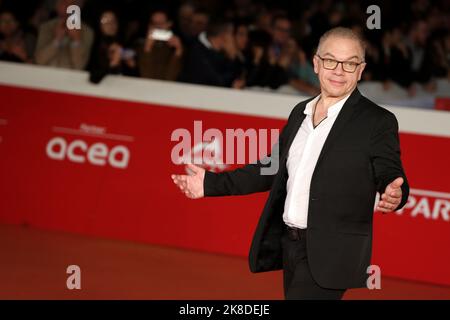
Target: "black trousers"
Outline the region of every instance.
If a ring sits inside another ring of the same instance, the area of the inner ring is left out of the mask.
[[[282,237],[283,257],[283,274],[284,294],[286,300],[340,300],[344,294],[346,290],[331,289],[320,287],[313,278],[309,267],[306,242],[306,237],[307,229],[303,230],[298,229],[293,231],[287,227]]]

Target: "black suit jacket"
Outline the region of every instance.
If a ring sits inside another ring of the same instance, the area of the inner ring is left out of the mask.
[[[188,50],[187,57],[184,62],[184,67],[180,75],[179,80],[183,82],[226,87],[231,87],[233,80],[240,74],[239,64],[237,60],[229,60],[224,53],[216,50],[210,49],[203,45],[200,41],[196,40]]]
[[[366,286],[367,276],[367,268],[370,264],[372,248],[372,228],[375,196],[377,191],[383,193],[387,185],[398,177],[403,177],[402,200],[397,210],[404,206],[409,194],[409,186],[401,163],[397,120],[394,114],[363,97],[356,88],[345,103],[333,125],[321,151],[311,180],[308,217],[307,250],[309,265],[315,281],[322,287],[340,289]],[[206,172],[204,183],[205,196],[240,195],[271,190],[254,235],[249,255],[250,268],[252,272],[260,272],[282,269],[282,256],[281,237],[284,225],[282,217],[286,195],[287,172],[286,161],[291,144],[302,122],[305,118],[304,109],[310,99],[298,104],[292,111],[279,139],[279,159],[273,151],[271,161],[279,161],[279,169],[275,175],[260,175],[260,169],[270,165],[263,165],[260,161],[232,171],[219,173]]]

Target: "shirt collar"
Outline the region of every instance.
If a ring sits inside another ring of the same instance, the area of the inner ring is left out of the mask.
[[[206,35],[206,32],[201,32],[198,37],[199,40],[203,45],[209,49],[213,49],[211,42],[209,41]]]
[[[340,111],[347,100],[351,94],[349,94],[328,108],[327,115],[327,117],[329,117],[337,115]],[[314,110],[314,108],[321,96],[320,93],[319,95],[309,102],[306,106],[304,112],[304,114],[311,116]]]
[[[307,104],[304,111],[304,114],[312,116],[313,109],[316,104],[319,100],[321,96],[320,93],[319,95],[309,102]]]

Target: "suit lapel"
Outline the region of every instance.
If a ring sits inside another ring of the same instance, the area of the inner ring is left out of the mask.
[[[283,156],[287,156],[288,151],[301,125],[304,120],[306,115],[302,111],[300,115],[298,115],[294,121],[294,126],[290,133],[286,144],[286,148],[284,150]]]
[[[342,131],[346,124],[350,119],[354,111],[356,105],[359,100],[361,95],[357,87],[355,89],[345,103],[338,115],[331,129],[322,149],[315,167],[317,168],[320,162],[332,144],[336,139]],[[286,145],[281,156],[281,160],[280,164],[284,170],[285,165],[285,161],[292,143],[302,123],[306,116],[304,113],[304,109],[305,109],[308,102],[312,101],[315,97],[305,101],[304,106],[299,113],[294,119],[294,124],[286,142]]]
[[[320,163],[324,156],[345,127],[346,123],[350,120],[352,116],[356,106],[361,96],[361,95],[357,87],[355,89],[347,100],[343,106],[336,119],[326,139],[316,164],[316,169]]]
[[[287,156],[288,152],[295,137],[302,123],[306,116],[304,113],[307,104],[315,98],[316,97],[304,101],[304,105],[300,112],[297,114],[293,120],[294,123],[292,129],[291,129],[282,154],[281,158],[284,164],[284,160]]]

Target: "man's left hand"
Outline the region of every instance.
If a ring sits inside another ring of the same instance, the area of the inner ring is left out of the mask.
[[[384,193],[381,195],[380,200],[377,206],[376,210],[383,212],[391,212],[395,210],[401,202],[402,196],[402,191],[401,186],[404,182],[404,179],[402,177],[398,177],[387,186]]]

